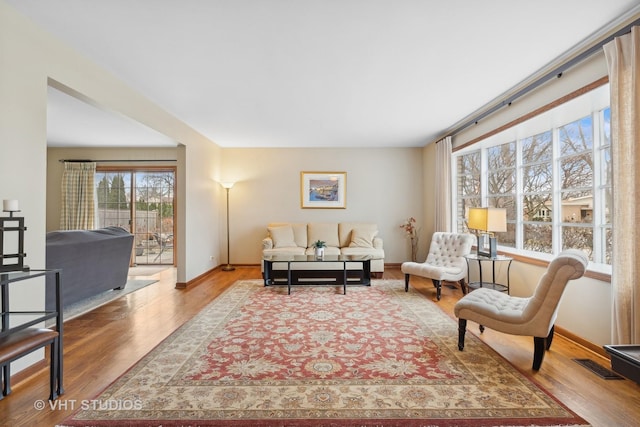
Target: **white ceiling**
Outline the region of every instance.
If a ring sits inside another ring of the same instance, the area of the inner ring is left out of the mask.
[[[442,135],[447,128],[489,103],[640,3],[636,0],[542,0],[530,1],[494,0],[101,0],[4,0],[51,33],[121,79],[222,147],[420,147]],[[50,89],[49,145],[156,146],[175,144],[159,134]]]

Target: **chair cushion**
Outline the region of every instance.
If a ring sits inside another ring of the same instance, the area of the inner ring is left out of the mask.
[[[458,281],[466,275],[466,270],[459,267],[451,266],[438,266],[425,263],[407,262],[401,264],[401,271],[405,274],[410,274],[437,280]]]
[[[456,317],[465,319],[475,322],[488,328],[509,334],[516,335],[546,337],[553,323],[543,317],[527,317],[522,315],[531,299],[511,296],[505,293],[486,288],[480,288],[469,293],[459,300],[454,307],[454,313]]]
[[[293,229],[291,225],[268,227],[268,231],[273,241],[274,248],[297,247],[296,243],[294,239],[294,234]]]

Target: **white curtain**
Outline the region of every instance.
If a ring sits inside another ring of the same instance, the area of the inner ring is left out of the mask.
[[[95,217],[95,189],[94,180],[96,163],[90,162],[66,162],[63,174],[61,188],[62,192],[61,201],[60,230],[72,230],[93,229]]]
[[[436,157],[435,180],[436,195],[435,204],[435,231],[447,232],[451,231],[451,160],[452,148],[451,137],[449,136],[436,143]]]
[[[640,31],[638,27],[633,27],[631,33],[615,39],[604,46],[604,50],[608,65],[611,91],[611,139],[613,203],[612,210],[613,214],[612,283],[612,344],[640,344],[640,283],[638,279],[640,272],[640,254],[638,250],[640,214],[637,195],[640,190],[640,108]]]

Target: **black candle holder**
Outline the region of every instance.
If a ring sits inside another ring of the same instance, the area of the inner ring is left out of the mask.
[[[14,213],[21,211],[5,211],[3,212],[9,212],[9,217],[0,217],[0,272],[23,271],[28,271],[29,267],[24,265],[24,259],[27,255],[24,251],[24,233],[27,229],[24,225],[24,217],[20,217],[14,216]],[[17,253],[5,253],[5,233],[12,233],[17,232]]]

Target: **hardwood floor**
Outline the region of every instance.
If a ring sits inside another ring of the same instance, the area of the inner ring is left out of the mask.
[[[175,271],[171,269],[156,275],[159,282],[125,296],[80,317],[65,322],[64,373],[65,393],[53,405],[45,401],[45,409],[36,409],[37,402],[48,397],[48,370],[44,368],[31,376],[13,385],[13,393],[0,401],[0,426],[54,426],[72,414],[82,402],[93,398],[169,335],[237,280],[260,278],[260,267],[237,267],[235,271],[225,272],[218,270],[207,280],[199,285],[183,290],[174,289]],[[533,378],[568,407],[595,426],[637,426],[640,419],[640,386],[631,380],[604,380],[574,362],[572,358],[591,358],[608,368],[608,360],[557,334],[539,372],[533,374],[531,370],[533,343],[532,338],[508,336],[486,329],[481,338],[516,367]],[[461,295],[461,291],[444,286],[441,301],[436,303],[452,317],[453,306]],[[411,286],[435,301],[435,290],[430,281],[412,277]],[[390,267],[384,274],[384,279],[402,279],[403,275],[398,268]],[[477,325],[470,323],[469,330],[478,336]]]

